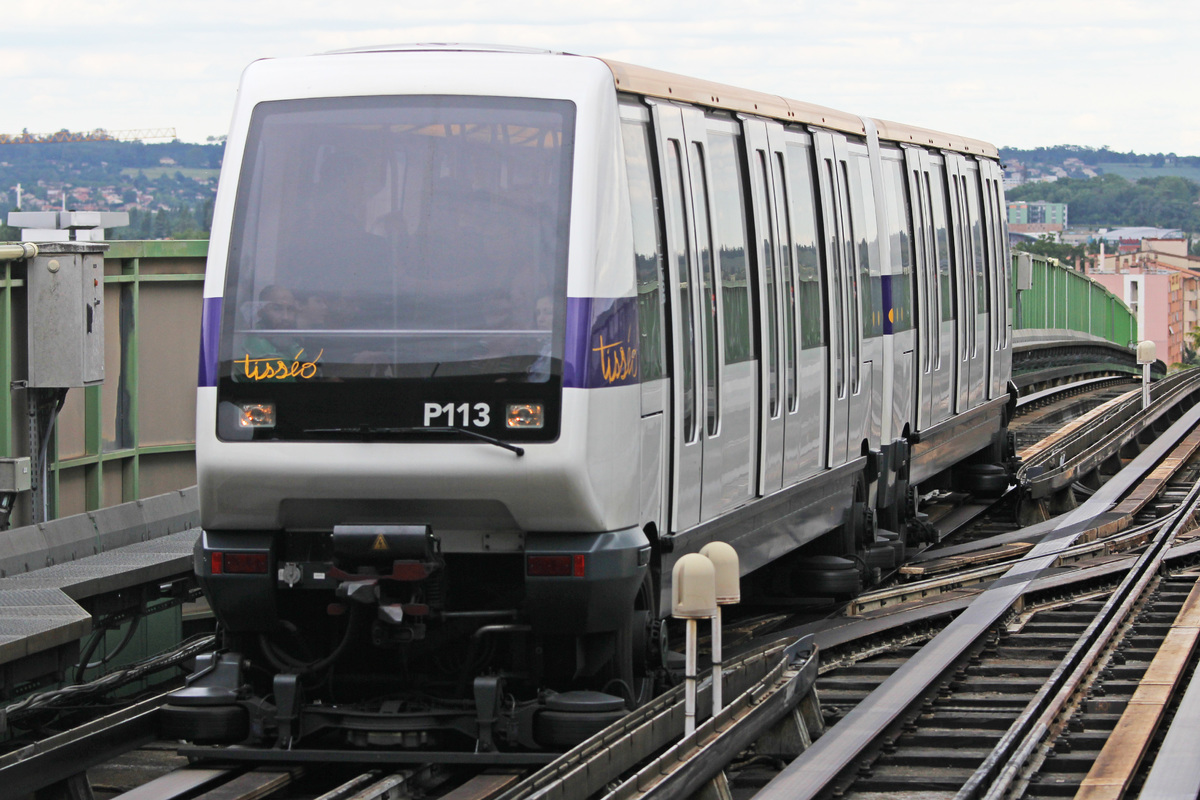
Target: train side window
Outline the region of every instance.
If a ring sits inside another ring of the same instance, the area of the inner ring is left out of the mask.
[[[737,135],[708,129],[710,175],[714,193],[712,200],[720,273],[722,323],[725,363],[730,364],[750,361],[754,355],[747,250],[747,230],[744,182]]]
[[[993,180],[992,184],[998,221],[997,227],[999,262],[998,279],[1000,286],[1005,288],[1002,306],[1005,312],[1003,325],[1001,329],[1005,347],[1009,347],[1009,339],[1008,326],[1011,324],[1014,292],[1011,279],[1011,259],[1004,258],[1007,251],[1006,244],[1008,240],[1007,220],[1004,212],[1005,206],[1000,192],[1000,180]]]
[[[679,371],[682,382],[683,404],[683,440],[689,443],[697,439],[696,405],[698,401],[694,360],[694,324],[695,316],[692,296],[691,277],[693,273],[690,256],[691,248],[685,216],[684,199],[687,195],[687,185],[684,179],[682,155],[678,141],[671,138],[668,142],[669,180],[678,200],[670,216],[671,230],[680,247],[676,268],[680,290],[678,306],[682,359]]]
[[[849,214],[850,220],[850,229],[844,239],[845,252],[846,296],[846,310],[844,323],[847,336],[849,361],[849,382],[851,386],[851,393],[857,394],[860,388],[861,366],[859,361],[860,343],[864,333],[864,325],[860,317],[860,311],[868,302],[864,296],[869,290],[867,286],[861,286],[855,258],[855,245],[858,227],[861,221],[855,219],[852,210]],[[840,161],[843,183],[850,195],[854,196],[849,168],[846,161]],[[863,297],[861,304],[855,302],[855,297]],[[842,202],[847,202],[844,196]]]
[[[760,199],[763,211],[762,230],[759,237],[764,268],[764,277],[765,299],[767,323],[769,388],[769,413],[771,418],[777,417],[780,409],[779,396],[779,372],[777,291],[775,271],[775,245],[769,220],[771,206],[769,201],[770,175],[765,152],[757,150],[757,166],[760,173],[762,192]]]
[[[949,215],[944,171],[938,163],[929,174],[929,201],[932,211],[936,246],[937,268],[940,279],[941,301],[941,321],[950,321],[954,319],[954,300],[952,288],[952,265],[950,232],[948,224]]]
[[[705,352],[705,400],[707,432],[710,437],[718,434],[719,422],[720,379],[717,353],[717,308],[715,266],[712,254],[712,241],[707,176],[703,148],[698,142],[691,142],[692,190],[702,293],[703,336]]]
[[[776,181],[774,185],[776,208],[780,210],[779,217],[781,228],[779,238],[779,263],[784,301],[784,332],[785,338],[784,355],[786,408],[789,414],[797,410],[798,394],[797,389],[796,320],[797,310],[794,275],[792,259],[793,247],[791,236],[790,202],[787,187],[787,176],[783,153],[775,152]]]
[[[882,334],[881,287],[881,266],[872,258],[877,246],[878,228],[873,199],[873,192],[868,159],[865,153],[860,154],[852,152],[849,160],[850,176],[850,204],[858,261],[859,285],[864,337],[869,338]]]
[[[836,398],[840,399],[845,397],[844,354],[842,348],[842,338],[846,329],[846,315],[844,311],[844,295],[842,283],[842,266],[837,263],[842,258],[840,246],[831,230],[830,238],[835,261],[830,271],[831,281],[831,295],[830,306],[833,319],[831,326],[831,334]],[[831,190],[836,198],[836,180],[832,159],[825,159],[824,163],[827,180]],[[833,204],[838,205],[835,198]]]
[[[663,236],[659,214],[661,204],[654,178],[648,127],[644,122],[623,119],[621,128],[625,154],[632,216],[638,299],[640,342],[638,358],[641,381],[655,380],[668,374],[664,348],[662,297],[664,252]]]
[[[823,278],[825,271],[817,210],[817,199],[813,168],[811,146],[788,143],[788,163],[791,175],[791,217],[794,232],[797,270],[797,288],[802,350],[822,346],[826,344],[823,296]]]
[[[976,170],[964,170],[963,180],[967,202],[968,221],[973,248],[973,264],[976,286],[976,313],[986,313],[988,291],[986,269],[986,255],[984,245],[980,201],[980,191],[979,178]]]
[[[928,173],[921,168],[912,171],[910,186],[915,187],[916,195],[913,199],[914,219],[917,207],[924,205],[920,213],[919,233],[914,239],[917,251],[922,255],[920,268],[923,272],[925,306],[924,317],[918,321],[924,330],[926,345],[924,349],[924,372],[935,368],[940,369],[940,317],[938,302],[937,267],[935,259],[935,250]]]
[[[887,211],[886,234],[889,238],[891,252],[898,256],[899,271],[890,276],[891,291],[890,308],[892,331],[898,333],[912,328],[912,273],[914,268],[912,214],[908,196],[902,161],[886,158],[882,160],[885,206]]]

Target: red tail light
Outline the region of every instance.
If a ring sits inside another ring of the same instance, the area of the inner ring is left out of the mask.
[[[582,554],[576,555],[528,556],[527,561],[527,575],[537,577],[584,577],[587,558]]]
[[[211,574],[266,574],[268,570],[268,553],[241,553],[216,551],[211,553]]]

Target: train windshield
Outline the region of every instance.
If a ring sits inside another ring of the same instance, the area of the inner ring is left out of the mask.
[[[438,380],[540,384],[561,381],[566,305],[566,262],[575,106],[564,100],[459,96],[394,96],[315,99],[261,103],[254,112],[237,196],[224,307],[221,364],[222,379],[239,384]]]

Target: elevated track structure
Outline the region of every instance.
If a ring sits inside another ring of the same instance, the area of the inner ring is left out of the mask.
[[[119,643],[124,622],[158,600],[173,607],[194,591],[189,553],[196,535],[189,433],[159,433],[164,406],[169,424],[189,417],[195,399],[178,378],[193,367],[196,352],[158,363],[147,359],[170,341],[196,341],[200,308],[199,284],[207,243],[121,243],[110,249],[105,266],[105,290],[130,321],[114,326],[114,349],[121,354],[120,385],[90,387],[65,406],[52,462],[52,520],[0,533],[0,607],[5,703],[12,707],[35,692],[75,682],[91,656],[79,642],[108,625]],[[680,714],[666,697],[644,715],[652,733],[636,733],[630,719],[601,734],[606,744],[556,759],[527,783],[505,787],[508,797],[589,797],[623,774],[617,798],[653,794],[658,783],[678,787],[658,796],[683,796],[720,772],[722,765],[759,737],[747,735],[743,714],[773,692],[783,692],[789,701],[767,715],[777,753],[797,756],[821,731],[820,703],[810,691],[818,658],[835,658],[849,642],[897,631],[901,617],[913,624],[951,614],[962,617],[973,604],[960,575],[957,589],[946,591],[897,586],[893,595],[859,598],[859,626],[826,623],[795,633],[815,636],[802,647],[759,647],[755,677],[740,679],[733,694],[746,693],[745,704],[697,732],[697,739],[666,752],[663,726]],[[1021,490],[1053,512],[1070,511],[1068,516],[1033,526],[1043,540],[1020,552],[1006,548],[1019,565],[992,566],[974,582],[1003,586],[1008,610],[1029,591],[1045,591],[1055,580],[1045,571],[1088,521],[1110,510],[1120,493],[1122,466],[1148,463],[1156,434],[1195,422],[1196,382],[1185,375],[1154,385],[1155,407],[1144,413],[1127,397],[1092,419],[1104,422],[1028,455],[1021,475]],[[1015,315],[1014,382],[1026,399],[1078,381],[1128,381],[1141,374],[1133,359],[1137,333],[1128,307],[1100,286],[1048,260],[1033,258],[1028,288],[1011,290]],[[79,784],[81,737],[100,736],[114,752],[122,740],[98,721],[60,750],[29,746],[0,760],[0,776],[20,774],[28,790]],[[6,319],[0,329],[0,379],[20,381],[15,326],[23,316],[25,247],[0,246],[0,298]],[[0,409],[0,455],[21,455],[24,416],[10,398]],[[48,630],[47,602],[28,604],[15,593],[34,585],[62,593],[73,609]],[[823,771],[837,773],[861,756],[834,761],[822,756],[861,734],[829,733],[803,759],[823,762]],[[138,733],[125,744],[137,744],[153,730],[156,701],[120,718],[125,726],[135,719]],[[925,657],[943,666],[910,666],[905,674],[942,675],[957,657],[932,651]],[[598,771],[590,758],[613,759],[618,751],[639,759]],[[987,612],[973,612],[984,630],[1008,613],[998,605]],[[708,762],[704,771],[690,765],[669,782],[652,777],[676,772],[690,759]],[[589,772],[597,775],[586,792],[570,782]],[[893,698],[885,702],[892,720],[901,718],[902,702]],[[717,741],[728,726],[741,727],[740,739]],[[786,783],[801,767],[793,765],[779,779]],[[204,748],[192,748],[191,758],[207,758]],[[1110,565],[1093,568],[1107,575],[1117,568]],[[1093,495],[1076,509],[1081,491]]]

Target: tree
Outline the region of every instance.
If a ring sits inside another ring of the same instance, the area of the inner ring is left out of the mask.
[[[1054,258],[1065,264],[1074,265],[1077,260],[1081,260],[1088,254],[1085,246],[1076,246],[1058,242],[1048,235],[1043,234],[1036,242],[1018,242],[1013,249],[1048,257]]]

